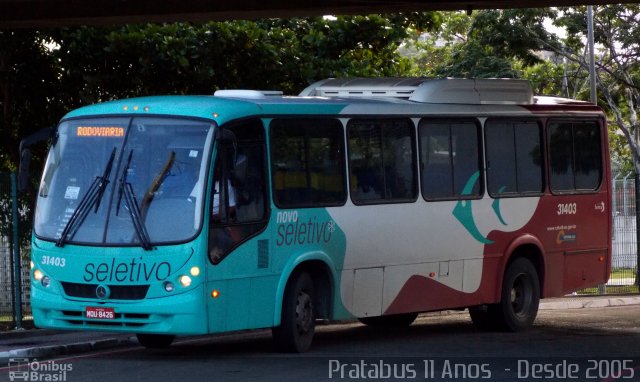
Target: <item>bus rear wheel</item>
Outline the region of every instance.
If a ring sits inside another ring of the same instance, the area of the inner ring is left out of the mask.
[[[501,301],[496,304],[478,306],[469,308],[470,315],[475,325],[482,329],[518,332],[528,329],[533,323],[537,315],[540,298],[540,286],[537,272],[531,261],[525,258],[518,258],[511,263],[505,273],[501,293]]]
[[[373,317],[367,317],[357,318],[360,322],[368,326],[381,327],[394,327],[398,328],[402,327],[406,327],[412,324],[417,317],[419,313],[406,313],[400,314],[381,316]]]
[[[165,348],[171,345],[176,336],[172,335],[148,334],[136,334],[139,343],[143,346],[147,348]]]
[[[509,266],[505,274],[502,290],[501,301],[499,305],[499,323],[502,328],[509,331],[518,332],[528,329],[533,323],[537,315],[540,298],[540,286],[537,272],[533,264],[527,258],[518,258]]]
[[[272,333],[277,347],[280,351],[301,353],[306,351],[310,348],[315,332],[315,293],[313,280],[308,272],[301,272],[292,278],[285,292],[283,301],[281,323],[279,327],[273,328]]]

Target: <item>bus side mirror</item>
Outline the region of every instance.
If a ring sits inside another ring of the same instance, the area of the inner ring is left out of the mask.
[[[50,126],[45,128],[41,129],[21,140],[19,147],[20,159],[18,177],[18,188],[21,192],[26,190],[29,185],[29,172],[32,156],[30,149],[28,147],[36,143],[49,139],[53,139],[54,144],[58,136],[55,136],[55,126]]]
[[[29,177],[30,172],[29,172],[32,156],[31,151],[26,148],[21,150],[21,154],[20,159],[18,177],[18,190],[21,192],[25,191],[28,188],[30,180]]]

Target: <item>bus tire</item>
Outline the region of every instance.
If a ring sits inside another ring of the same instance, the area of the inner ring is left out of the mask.
[[[540,286],[537,271],[531,261],[526,258],[518,258],[509,265],[505,273],[501,293],[501,302],[495,306],[489,306],[489,313],[494,312],[497,326],[500,330],[515,332],[523,331],[531,327],[537,315],[540,298]]]
[[[300,353],[305,352],[310,348],[315,331],[315,293],[313,280],[308,272],[301,272],[294,276],[286,288],[283,301],[281,322],[280,326],[273,328],[272,333],[278,350],[285,352],[289,352]]]
[[[367,317],[357,318],[360,322],[368,326],[379,327],[395,327],[397,328],[410,326],[417,317],[419,313],[406,313],[402,314],[398,314],[381,316],[371,317]]]
[[[170,346],[175,338],[175,335],[147,334],[136,334],[139,343],[146,348],[165,348]]]

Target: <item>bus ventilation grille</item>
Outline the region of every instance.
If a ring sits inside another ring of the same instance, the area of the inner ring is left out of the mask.
[[[67,311],[58,311],[57,317],[70,325],[101,328],[116,327],[141,327],[150,323],[155,323],[150,314],[132,313],[115,313],[115,317],[112,319],[106,319],[102,320],[98,319],[87,319],[84,312],[80,311]]]
[[[267,240],[258,240],[258,259],[257,268],[260,269],[268,268],[269,266],[269,241]]]
[[[110,295],[108,300],[141,300],[145,298],[150,285],[123,286],[121,285],[109,285]],[[97,284],[82,284],[78,283],[62,282],[62,284],[64,291],[67,296],[74,297],[92,299],[98,299],[96,292]]]

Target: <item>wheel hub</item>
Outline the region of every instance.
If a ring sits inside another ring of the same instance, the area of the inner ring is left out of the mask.
[[[512,289],[511,287],[510,299],[513,309],[514,313],[518,314],[522,314],[527,308],[529,301],[531,292],[530,290],[531,288],[525,275],[519,275],[514,281]]]
[[[311,301],[311,297],[305,292],[300,292],[297,298],[296,309],[296,325],[300,333],[304,333],[308,332],[311,328],[313,323],[313,314]]]

